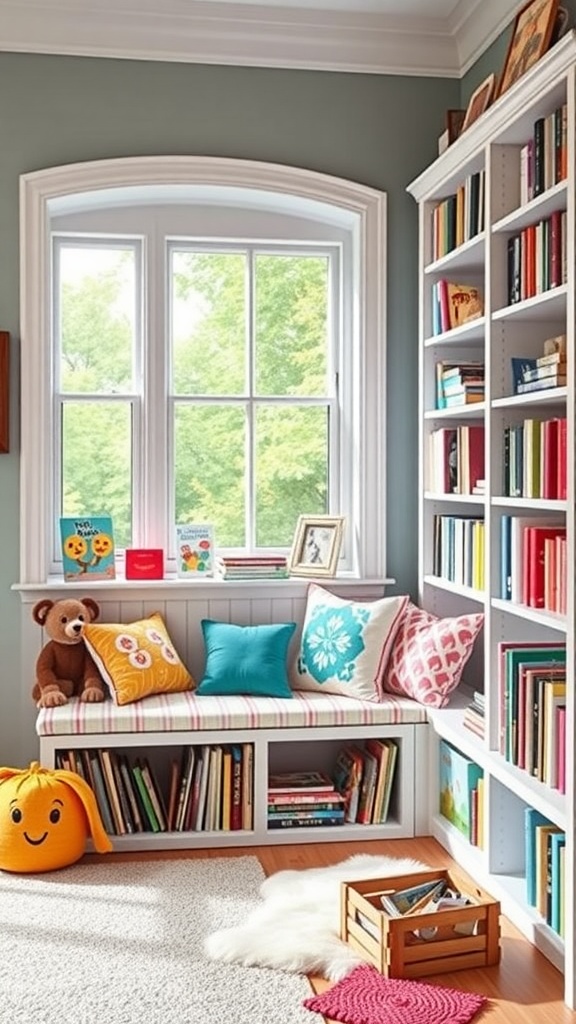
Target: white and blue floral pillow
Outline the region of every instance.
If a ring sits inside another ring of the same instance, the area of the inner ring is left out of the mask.
[[[338,597],[317,584],[310,584],[299,652],[291,673],[291,684],[294,689],[331,693],[378,702],[382,696],[381,681],[391,649],[409,599],[406,595],[370,601],[349,600]]]

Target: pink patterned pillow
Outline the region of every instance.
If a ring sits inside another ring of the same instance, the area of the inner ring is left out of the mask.
[[[410,603],[403,617],[381,680],[383,691],[412,698],[422,704],[440,708],[448,704],[450,694],[459,684],[463,669],[471,654],[475,640],[483,625],[484,617],[482,613],[446,618],[439,618]]]

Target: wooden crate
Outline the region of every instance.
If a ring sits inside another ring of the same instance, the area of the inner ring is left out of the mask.
[[[499,904],[488,893],[453,870],[426,870],[405,875],[343,883],[341,891],[341,938],[359,952],[385,976],[395,978],[411,978],[497,964],[500,958]],[[381,909],[379,895],[386,890],[401,889],[434,879],[444,879],[451,888],[456,889],[474,901],[472,906],[394,918]],[[423,929],[435,929],[433,937],[425,939],[415,933]]]

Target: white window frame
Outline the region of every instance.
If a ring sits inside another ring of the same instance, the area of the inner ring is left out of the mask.
[[[135,201],[186,202],[193,193],[196,202],[213,200],[218,191],[252,208],[281,211],[347,227],[352,240],[353,303],[349,313],[351,343],[347,348],[350,364],[341,371],[352,375],[354,391],[354,415],[349,427],[354,447],[354,480],[341,479],[348,493],[347,542],[352,555],[346,575],[359,579],[385,580],[386,560],[385,409],[386,383],[386,194],[365,186],[316,172],[274,164],[209,157],[146,157],[106,160],[47,169],[22,176],[20,186],[21,232],[21,504],[20,584],[50,584],[51,544],[53,536],[52,510],[51,435],[53,364],[49,340],[52,311],[51,276],[51,218],[78,209],[97,208],[105,194],[107,205],[116,202],[124,208],[128,188]]]

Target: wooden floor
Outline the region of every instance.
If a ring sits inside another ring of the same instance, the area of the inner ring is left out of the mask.
[[[486,995],[490,1001],[488,1008],[477,1018],[479,1024],[547,1024],[576,1024],[576,1012],[568,1011],[563,1002],[563,980],[561,974],[503,917],[501,923],[502,958],[499,966],[428,977],[424,980]],[[299,869],[330,865],[358,853],[417,858],[435,867],[451,867],[452,861],[448,854],[431,837],[420,839],[366,842],[304,844],[245,848],[144,853],[140,854],[112,854],[105,858],[136,859],[230,857],[252,854],[258,856],[266,875],[288,868]],[[316,978],[310,981],[317,992],[327,987],[328,983]],[[96,854],[86,859],[101,860]]]

